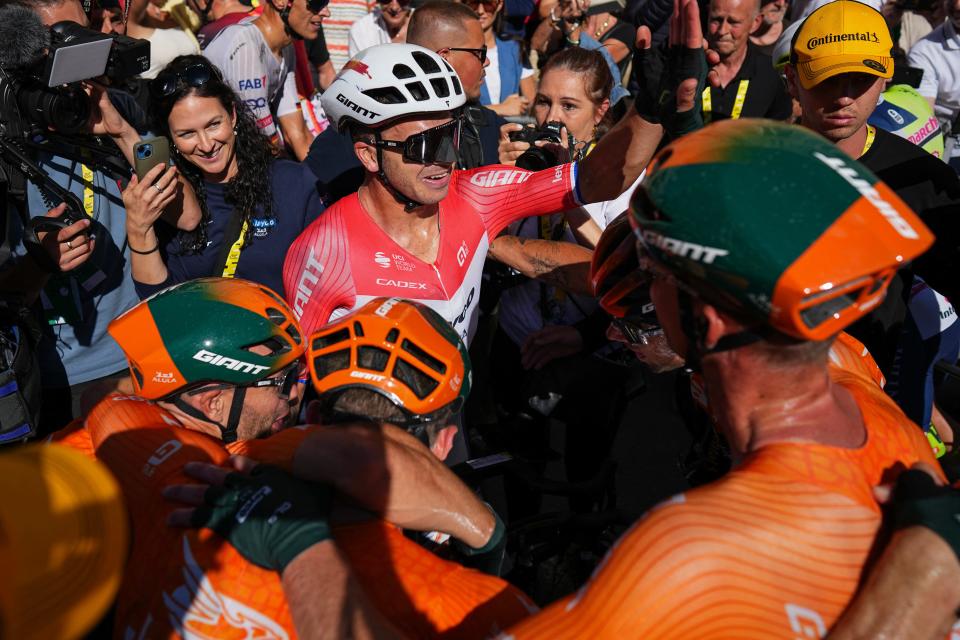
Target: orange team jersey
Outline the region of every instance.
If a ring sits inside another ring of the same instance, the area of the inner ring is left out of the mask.
[[[199,531],[170,528],[164,523],[169,512],[179,506],[160,497],[163,486],[196,482],[181,472],[185,463],[195,460],[223,464],[232,452],[288,468],[299,445],[312,428],[290,429],[266,439],[233,443],[225,447],[221,441],[182,427],[173,416],[156,405],[139,398],[114,394],[104,399],[91,412],[83,426],[78,420],[50,438],[101,459],[118,478],[129,510],[134,533],[128,567],[118,598],[115,637],[127,639],[152,638],[291,638],[296,636],[278,575],[246,562],[232,547],[207,528]],[[504,581],[444,560],[406,539],[397,528],[378,520],[334,527],[334,536],[370,601],[400,630],[413,637],[476,638],[500,631],[536,610],[527,597]]]
[[[650,511],[619,540],[584,588],[508,631],[514,638],[700,638],[816,638],[825,636],[856,590],[881,523],[881,514],[871,490],[919,460],[939,468],[921,431],[912,424],[874,382],[856,373],[833,371],[834,380],[850,391],[862,412],[868,438],[862,448],[850,449],[795,442],[771,444],[749,454],[740,465],[717,482],[675,496]]]

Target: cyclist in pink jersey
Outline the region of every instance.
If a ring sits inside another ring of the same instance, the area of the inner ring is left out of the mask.
[[[661,139],[662,128],[631,111],[586,160],[535,172],[504,166],[490,166],[467,171],[454,170],[461,126],[455,112],[466,101],[459,78],[447,62],[436,53],[415,45],[390,44],[369,48],[347,63],[323,97],[324,110],[335,125],[351,131],[355,152],[367,174],[358,192],[339,201],[304,231],[289,250],[283,271],[288,300],[308,332],[378,296],[399,296],[419,301],[439,312],[468,343],[476,326],[482,267],[488,253],[529,276],[541,278],[562,287],[585,286],[591,252],[575,245],[542,240],[502,243],[496,237],[510,222],[530,216],[558,212],[589,202],[613,199],[637,179]]]

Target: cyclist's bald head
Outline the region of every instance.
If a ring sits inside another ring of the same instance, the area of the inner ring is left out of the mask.
[[[472,20],[480,21],[475,12],[463,4],[449,0],[429,0],[412,13],[408,27],[406,43],[419,45],[434,51],[449,47],[455,47],[462,46],[463,32],[466,24]]]

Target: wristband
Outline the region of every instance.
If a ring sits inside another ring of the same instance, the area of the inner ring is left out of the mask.
[[[487,504],[484,503],[493,516],[495,521],[494,529],[487,543],[482,547],[475,549],[455,538],[452,542],[459,552],[466,556],[477,556],[489,553],[499,547],[503,538],[505,531],[505,527],[501,519],[494,509]]]
[[[911,469],[904,472],[899,476],[893,495],[892,506],[895,528],[900,529],[912,526],[922,526],[931,530],[948,544],[960,560],[960,495],[960,491],[949,487],[937,486],[933,479],[925,472]]]
[[[147,251],[134,250],[127,236],[127,246],[130,251],[135,254],[140,255],[149,255],[158,251],[159,251],[160,246],[159,239],[155,247]]]

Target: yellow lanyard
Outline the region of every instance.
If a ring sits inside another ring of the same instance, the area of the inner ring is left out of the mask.
[[[739,82],[734,104],[730,117],[733,119],[738,119],[742,112],[749,84],[749,79],[741,79]],[[711,87],[707,86],[703,91],[702,96],[702,110],[704,114],[712,113],[712,100]]]
[[[867,125],[867,134],[864,146],[862,151],[860,155],[861,157],[867,153],[870,149],[875,140],[876,132],[876,128],[872,125]]]
[[[93,185],[94,175],[92,169],[85,164],[81,162],[81,172],[83,184],[83,205],[85,212],[89,217],[93,217],[94,213],[94,194]]]
[[[242,226],[239,236],[230,249],[222,274],[223,277],[230,278],[234,277],[238,265],[243,243],[248,227],[246,220]]]

